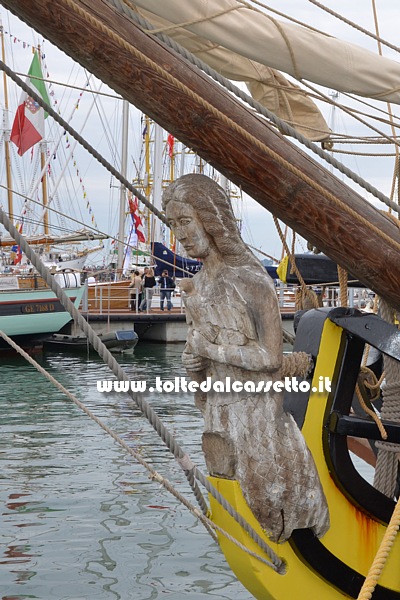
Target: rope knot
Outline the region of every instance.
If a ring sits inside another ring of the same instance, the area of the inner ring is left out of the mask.
[[[305,352],[293,352],[292,354],[284,355],[281,370],[282,376],[292,377],[297,376],[301,377],[304,379],[310,374],[314,366],[312,355]]]

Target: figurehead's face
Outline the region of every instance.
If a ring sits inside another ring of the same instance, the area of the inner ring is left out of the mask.
[[[212,242],[205,230],[203,224],[194,208],[190,205],[186,203],[171,200],[166,207],[166,215],[169,225],[175,236],[190,257],[202,259],[208,256],[210,251]]]

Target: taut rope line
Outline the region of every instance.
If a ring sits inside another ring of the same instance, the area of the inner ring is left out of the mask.
[[[8,336],[4,332],[0,330],[0,336],[17,352],[34,367],[58,389],[63,393],[81,410],[112,438],[117,443],[125,450],[140,464],[150,473],[149,478],[154,481],[160,484],[180,502],[203,524],[214,541],[218,541],[213,530],[216,530],[248,554],[275,570],[277,569],[272,563],[256,553],[250,550],[219,526],[213,522],[186,499],[184,495],[177,491],[168,479],[165,478],[161,475],[146,461],[117,434],[111,428],[106,425],[74,395],[40,365]]]
[[[199,488],[196,479],[203,485],[206,489],[239,524],[268,556],[277,572],[283,573],[285,569],[284,563],[242,516],[237,513],[227,501],[209,481],[205,475],[198,469],[164,425],[154,410],[142,395],[136,394],[129,390],[129,395],[170,450],[183,470],[204,515],[208,515],[208,508]],[[56,295],[64,307],[71,315],[75,321],[88,338],[90,343],[117,378],[121,381],[130,381],[130,379],[82,315],[77,309],[24,238],[10,221],[4,211],[0,207],[0,221],[15,240],[50,288]]]
[[[157,64],[127,42],[97,19],[93,17],[70,0],[65,0],[66,4],[85,19],[93,23],[108,34],[120,45],[132,54],[151,66],[155,70],[168,80],[181,89],[188,95],[194,98],[208,110],[224,121],[230,124],[230,126],[287,169],[346,212],[355,220],[363,224],[365,228],[373,230],[375,234],[397,250],[400,250],[400,244],[382,231],[334,195],[318,184],[314,180],[307,176],[303,172],[234,122],[209,103],[200,97]],[[162,222],[166,223],[165,216],[151,205],[148,200],[98,153],[76,132],[49,106],[28,86],[7,67],[4,62],[0,60],[0,68],[24,90],[58,122],[127,188],[135,194]],[[399,211],[399,206],[364,181],[365,188],[394,210]]]
[[[301,134],[286,121],[282,120],[269,110],[240,89],[209,66],[163,33],[155,33],[151,30],[152,26],[148,21],[128,6],[126,0],[109,0],[110,4],[114,5],[122,13],[138,24],[204,72],[239,98],[264,116],[281,130],[284,134],[294,138],[314,153],[373,195],[389,207],[398,212],[400,207],[378,190],[344,165],[338,161],[330,154]],[[393,143],[391,139],[387,138],[388,142]],[[380,130],[379,135],[384,135]],[[319,99],[320,95],[318,92],[317,96]],[[333,103],[328,99],[329,103]]]

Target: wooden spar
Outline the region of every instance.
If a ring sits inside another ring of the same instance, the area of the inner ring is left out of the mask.
[[[205,159],[257,201],[305,238],[400,310],[400,249],[386,240],[374,229],[361,224],[358,220],[292,171],[247,136],[248,134],[279,155],[389,237],[400,241],[399,230],[394,223],[294,145],[215,83],[163,45],[143,32],[135,25],[102,0],[34,0],[0,0],[2,5],[18,16],[184,143],[195,150]],[[75,11],[74,4],[100,21],[150,60],[134,54],[95,23]],[[219,111],[219,114],[158,70],[158,65]],[[232,120],[232,124],[223,119],[223,115]]]
[[[50,235],[46,236],[32,237],[33,238],[25,237],[26,241],[31,245],[44,245],[79,242],[86,242],[96,240],[103,240],[108,238],[107,234],[103,234],[88,232],[87,233],[81,232],[77,232],[71,235],[56,237]],[[9,247],[15,245],[16,241],[10,238],[0,238],[0,247]]]

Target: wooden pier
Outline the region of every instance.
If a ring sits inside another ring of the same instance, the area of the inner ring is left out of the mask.
[[[134,329],[141,340],[165,343],[182,343],[186,341],[187,328],[185,310],[180,294],[174,294],[172,298],[173,307],[171,311],[167,311],[166,302],[164,302],[164,312],[160,308],[159,290],[155,290],[152,300],[151,309],[143,312],[137,310],[131,310],[131,292],[128,279],[117,282],[107,282],[87,285],[87,292],[82,303],[81,312],[97,333],[107,333],[113,331]],[[285,304],[280,308],[285,329],[291,330],[291,324],[294,314],[294,293],[289,300],[285,296]],[[81,333],[72,321],[62,332],[68,334],[77,335]]]

